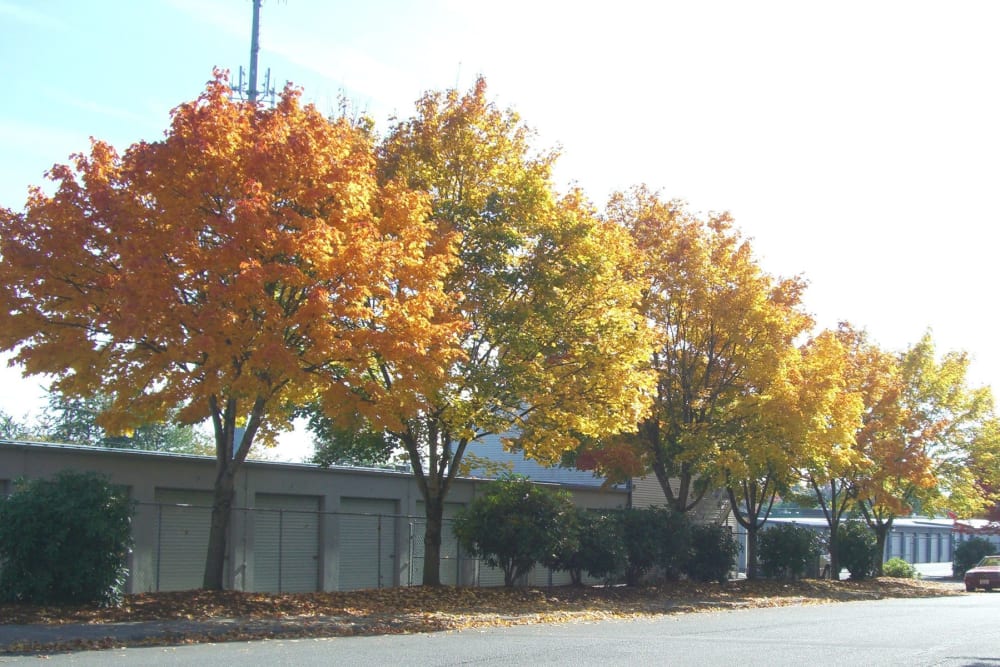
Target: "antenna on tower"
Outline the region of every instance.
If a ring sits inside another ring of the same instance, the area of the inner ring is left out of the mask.
[[[231,87],[233,91],[233,96],[254,104],[259,98],[266,98],[273,107],[275,103],[275,90],[271,83],[270,68],[266,71],[262,89],[257,88],[258,73],[259,34],[260,10],[263,0],[252,0],[253,8],[253,13],[251,31],[251,44],[249,70],[246,83],[244,67],[240,66],[238,80]]]

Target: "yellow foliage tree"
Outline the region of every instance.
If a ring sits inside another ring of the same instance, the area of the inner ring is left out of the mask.
[[[726,443],[736,442],[770,387],[780,379],[795,338],[810,326],[810,320],[799,308],[804,283],[798,279],[778,280],[763,272],[755,261],[749,242],[742,238],[728,215],[711,215],[704,219],[693,216],[677,201],[665,202],[644,186],[612,196],[606,217],[630,233],[640,253],[634,272],[643,286],[642,311],[657,333],[657,345],[649,360],[657,378],[652,412],[627,439],[655,475],[670,505],[680,513],[692,509],[706,492],[709,483],[720,478],[719,458]]]
[[[413,412],[393,435],[408,454],[427,512],[423,584],[440,583],[439,557],[444,499],[470,444],[492,433],[506,436],[509,445],[544,463],[555,463],[584,438],[595,438],[630,427],[645,411],[652,380],[644,369],[650,354],[650,334],[638,309],[639,287],[623,274],[635,261],[633,244],[618,226],[602,222],[579,193],[556,197],[549,179],[554,153],[533,154],[530,144],[532,135],[514,112],[500,110],[486,98],[486,84],[481,78],[467,94],[453,90],[429,93],[419,100],[415,117],[396,124],[381,147],[383,176],[431,193],[433,219],[442,235],[459,234],[458,261],[445,280],[446,290],[455,299],[453,314],[466,324],[460,341],[464,356],[444,368],[448,382],[430,399],[431,407]]]
[[[256,439],[268,442],[288,424],[294,406],[318,400],[332,411],[356,412],[387,428],[401,428],[398,415],[422,409],[443,379],[442,369],[462,358],[453,341],[462,324],[453,319],[441,278],[453,267],[452,235],[428,221],[428,199],[395,181],[377,182],[372,140],[345,121],[329,121],[288,85],[274,108],[230,101],[226,77],[218,72],[199,99],[177,106],[163,141],[133,144],[121,157],[107,144],[94,140],[89,155],[76,155],[72,166],[56,165],[48,175],[58,187],[51,197],[35,188],[23,212],[0,213],[0,309],[5,315],[0,342],[29,373],[53,373],[56,391],[72,396],[108,394],[113,398],[99,422],[114,433],[161,420],[176,409],[183,424],[211,420],[215,435],[215,493],[204,586],[221,589],[234,478]]]
[[[756,550],[757,534],[766,521],[777,496],[797,481],[800,467],[812,451],[826,451],[835,444],[852,440],[861,413],[861,402],[857,394],[847,391],[845,378],[846,354],[834,332],[823,331],[798,349],[792,348],[765,391],[753,394],[744,403],[745,420],[741,429],[730,439],[721,443],[717,466],[722,472],[735,517],[747,532],[747,576],[752,579],[756,574]]]
[[[822,510],[830,530],[828,546],[830,555],[831,576],[838,579],[840,570],[837,539],[839,528],[845,514],[856,505],[857,493],[857,481],[863,470],[871,465],[871,461],[858,443],[857,436],[865,421],[879,403],[892,400],[894,388],[893,359],[868,341],[867,334],[843,322],[834,334],[844,354],[844,363],[838,381],[842,381],[841,398],[853,401],[853,407],[848,414],[846,410],[839,416],[832,415],[815,426],[806,441],[805,454],[800,470],[801,478],[811,490],[815,501]]]

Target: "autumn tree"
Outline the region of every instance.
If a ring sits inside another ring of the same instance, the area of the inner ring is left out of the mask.
[[[934,463],[932,471],[937,481],[937,492],[920,500],[920,507],[925,511],[949,510],[963,516],[972,516],[985,510],[996,498],[988,493],[988,487],[1000,482],[1000,469],[989,464],[997,459],[999,434],[993,395],[989,386],[971,386],[968,375],[970,359],[966,352],[950,351],[939,357],[929,332],[902,355],[900,361],[904,382],[904,405],[911,414],[910,433],[917,433],[927,444],[925,451]]]
[[[977,439],[975,447],[968,461],[968,468],[973,476],[977,481],[976,486],[985,501],[985,506],[982,510],[971,515],[996,523],[1000,523],[1000,419],[995,416],[985,421]]]
[[[372,140],[345,121],[330,121],[310,105],[300,104],[300,91],[288,85],[273,108],[231,101],[226,77],[219,72],[197,99],[176,107],[164,140],[133,144],[121,155],[104,142],[93,141],[89,155],[73,155],[73,166],[57,165],[47,174],[55,183],[54,195],[34,188],[23,212],[0,212],[0,309],[6,317],[0,336],[0,350],[12,350],[27,374],[52,373],[55,392],[80,397],[100,392],[112,397],[97,422],[110,433],[123,433],[146,423],[160,422],[175,410],[180,423],[212,422],[216,463],[215,488],[204,587],[221,589],[234,480],[255,441],[270,442],[278,431],[288,428],[293,407],[317,400],[330,412],[358,412],[376,424],[401,428],[393,415],[400,410],[417,411],[431,393],[442,368],[457,362],[459,353],[450,346],[458,326],[450,322],[440,279],[452,265],[451,235],[428,222],[427,198],[389,179],[377,182]]]
[[[978,465],[997,450],[997,434],[992,395],[988,388],[971,388],[967,382],[968,356],[960,352],[949,352],[938,359],[930,334],[925,334],[919,342],[892,360],[896,373],[894,390],[881,394],[879,401],[872,401],[857,441],[867,465],[858,472],[855,488],[860,510],[876,536],[878,553],[884,553],[885,543],[895,518],[916,512],[929,513],[946,510],[965,516],[981,511],[991,500],[985,481],[996,477],[995,469]]]
[[[830,418],[820,430],[821,437],[810,441],[800,472],[802,480],[811,492],[812,503],[820,507],[829,527],[829,549],[832,578],[839,578],[841,567],[838,550],[840,527],[846,515],[857,507],[860,480],[873,464],[863,445],[866,430],[878,430],[891,409],[898,391],[893,357],[869,340],[867,333],[843,322],[836,331],[836,337],[845,352],[845,362],[842,373],[844,396],[854,396],[858,403],[856,417],[848,421]],[[801,501],[808,502],[806,495]]]
[[[748,242],[739,234],[728,214],[712,215],[702,219],[688,212],[678,201],[665,202],[644,186],[612,196],[607,209],[607,219],[629,232],[639,249],[639,260],[633,270],[643,287],[642,312],[655,329],[659,341],[649,360],[657,376],[653,410],[629,436],[604,442],[603,447],[619,447],[623,441],[637,451],[659,482],[671,508],[686,513],[696,505],[719,474],[717,463],[722,443],[735,442],[754,408],[750,407],[775,380],[795,338],[811,324],[799,307],[803,284],[799,279],[777,279],[760,270]]]
[[[900,366],[898,357],[871,345],[867,354],[866,371],[858,386],[864,401],[865,409],[855,440],[859,455],[853,468],[852,493],[867,524],[875,532],[876,552],[881,556],[884,552],[886,539],[896,517],[910,514],[918,497],[929,493],[936,483],[931,472],[932,463],[925,448],[939,426],[923,422],[906,404],[906,379]],[[881,561],[876,565],[877,573],[881,573]]]
[[[430,398],[429,407],[415,411],[390,435],[408,455],[427,513],[423,584],[438,585],[442,517],[445,498],[471,444],[490,434],[502,434],[510,444],[543,463],[558,463],[563,451],[574,448],[582,437],[595,437],[627,428],[642,416],[649,382],[642,369],[649,356],[648,331],[636,308],[639,291],[622,273],[634,263],[633,246],[620,228],[600,221],[578,192],[556,197],[549,178],[555,154],[533,152],[530,132],[514,112],[501,110],[488,100],[482,78],[466,94],[455,90],[428,93],[418,101],[415,117],[395,123],[381,147],[381,173],[386,182],[397,179],[432,196],[432,218],[442,235],[458,233],[457,263],[445,279],[446,292],[454,298],[454,313],[465,325],[460,345],[465,355],[444,367],[447,384]]]
[[[745,414],[743,427],[728,440],[720,441],[720,453],[717,465],[722,473],[736,520],[747,532],[747,577],[756,577],[758,534],[764,525],[779,494],[785,494],[798,479],[798,470],[809,453],[818,449],[825,451],[835,444],[852,440],[860,416],[861,402],[857,395],[846,389],[845,374],[846,354],[834,332],[823,331],[798,348],[791,348],[771,382],[762,392],[749,395],[742,409]]]

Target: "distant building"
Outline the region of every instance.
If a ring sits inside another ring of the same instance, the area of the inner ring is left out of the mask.
[[[467,452],[481,459],[489,459],[491,466],[498,466],[514,474],[521,475],[538,482],[579,486],[603,486],[606,480],[590,471],[585,471],[570,467],[548,467],[526,457],[520,451],[509,451],[504,448],[501,436],[490,435],[468,446]],[[479,467],[471,467],[468,477],[496,478],[496,470]],[[623,489],[627,486],[622,484],[615,487]]]
[[[953,521],[949,519],[939,519],[920,517],[909,517],[894,519],[892,530],[886,541],[883,562],[896,556],[910,563],[952,562],[954,550],[960,540],[953,531]],[[816,511],[803,510],[803,514],[798,516],[770,517],[761,530],[766,530],[772,526],[783,524],[792,524],[802,526],[824,534],[829,534],[829,526],[825,518]],[[740,557],[740,571],[746,571],[746,537],[745,530],[741,527],[736,533],[743,547]]]

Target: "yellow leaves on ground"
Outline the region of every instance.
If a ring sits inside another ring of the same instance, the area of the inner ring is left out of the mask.
[[[412,632],[436,628],[419,625],[445,619],[459,627],[527,617],[528,622],[581,619],[587,614],[605,614],[609,617],[685,612],[699,609],[768,606],[895,597],[919,597],[956,594],[960,589],[946,584],[913,580],[883,578],[861,581],[803,580],[797,581],[739,580],[721,584],[683,581],[638,588],[613,587],[489,588],[465,587],[402,587],[343,592],[280,594],[199,590],[126,595],[120,607],[44,607],[15,604],[0,605],[0,616],[6,624],[114,623],[123,622],[228,619],[255,620],[291,620],[305,624],[312,618],[378,618],[385,622],[406,623]]]
[[[723,585],[682,582],[649,588],[532,588],[496,589],[437,587],[396,588],[350,592],[273,595],[230,591],[195,591],[130,595],[121,607],[100,609],[0,605],[0,620],[14,624],[40,624],[85,623],[103,626],[107,634],[93,639],[74,638],[70,631],[63,640],[17,641],[0,645],[0,653],[45,653],[141,646],[172,646],[207,642],[402,634],[547,623],[574,623],[704,612],[891,598],[931,597],[963,594],[960,586],[915,580],[882,578],[862,581],[801,580],[796,582],[740,580]],[[143,637],[138,622],[159,620],[163,624]],[[129,629],[119,636],[115,623],[126,623]]]

